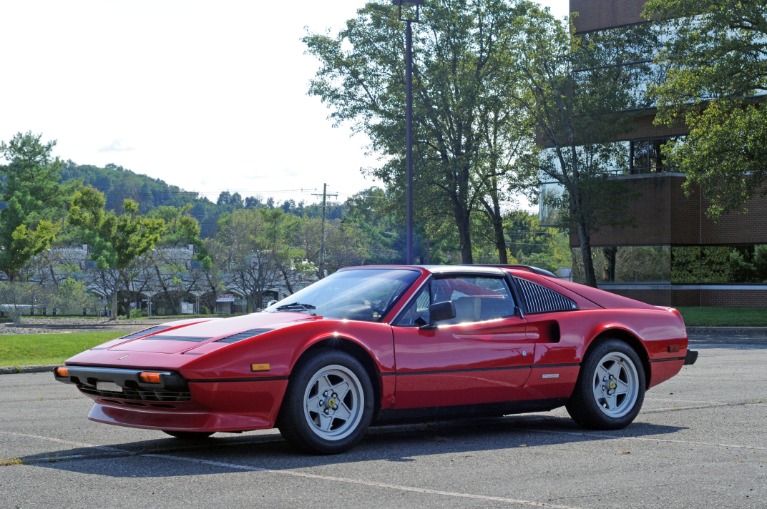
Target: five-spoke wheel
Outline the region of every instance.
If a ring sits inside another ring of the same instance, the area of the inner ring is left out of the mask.
[[[298,365],[292,377],[283,402],[278,425],[281,432],[287,440],[301,449],[316,453],[329,454],[341,452],[348,449],[361,439],[370,424],[373,412],[373,393],[371,381],[364,367],[352,356],[340,351],[326,350],[313,355]]]
[[[566,405],[569,414],[579,425],[599,429],[618,429],[626,426],[633,421],[641,408],[646,387],[644,370],[636,352],[624,342],[611,339],[601,343],[588,353],[581,367],[581,371],[573,394]]]

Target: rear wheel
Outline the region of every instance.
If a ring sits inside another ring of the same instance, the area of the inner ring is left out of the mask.
[[[597,429],[620,429],[631,423],[639,412],[643,402],[646,387],[644,370],[637,354],[629,345],[620,340],[610,339],[600,344],[588,354],[582,365],[578,380],[573,394],[566,405],[569,415],[581,426]]]
[[[324,350],[298,365],[291,378],[282,406],[278,426],[286,440],[300,449],[317,454],[335,454],[349,449],[363,437],[372,419],[374,401],[372,384],[364,367],[351,355],[336,350]]]

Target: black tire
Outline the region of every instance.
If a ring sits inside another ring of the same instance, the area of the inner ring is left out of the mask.
[[[566,405],[566,409],[575,422],[584,427],[603,430],[624,428],[634,420],[642,407],[646,386],[644,369],[636,351],[624,342],[613,338],[599,344],[589,352],[582,364],[575,390]]]
[[[316,454],[335,454],[348,450],[361,440],[370,425],[374,411],[374,394],[369,375],[360,362],[347,353],[334,350],[321,350],[299,363],[292,374],[282,405],[278,423],[279,431],[289,443],[300,450]]]
[[[191,441],[197,441],[204,440],[210,437],[214,432],[191,432],[175,431],[163,430],[163,432],[171,436],[182,440]]]

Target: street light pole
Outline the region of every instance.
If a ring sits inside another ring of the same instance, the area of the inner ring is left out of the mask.
[[[406,22],[406,100],[406,264],[412,264],[414,260],[413,246],[414,242],[413,227],[414,222],[413,215],[413,177],[412,136],[412,28],[412,22],[419,22],[419,9],[425,0],[392,0],[393,4],[398,5],[398,20]],[[412,5],[415,9],[410,9],[403,18],[403,5]]]

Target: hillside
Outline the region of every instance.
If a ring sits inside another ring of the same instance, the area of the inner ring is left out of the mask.
[[[201,238],[207,238],[215,236],[217,221],[220,216],[237,208],[250,207],[281,208],[287,213],[309,217],[320,217],[322,213],[322,205],[306,205],[302,202],[297,204],[294,200],[287,200],[277,205],[271,197],[265,200],[259,197],[243,197],[236,193],[222,193],[215,204],[195,191],[183,190],[176,186],[169,185],[162,180],[135,173],[120,166],[110,164],[102,168],[91,165],[79,165],[67,160],[61,172],[61,181],[76,180],[97,189],[105,194],[107,209],[119,211],[125,198],[139,202],[140,213],[146,213],[160,206],[182,207],[191,204],[191,215],[197,219],[201,226]],[[345,206],[334,204],[328,206],[327,219],[341,219]]]

